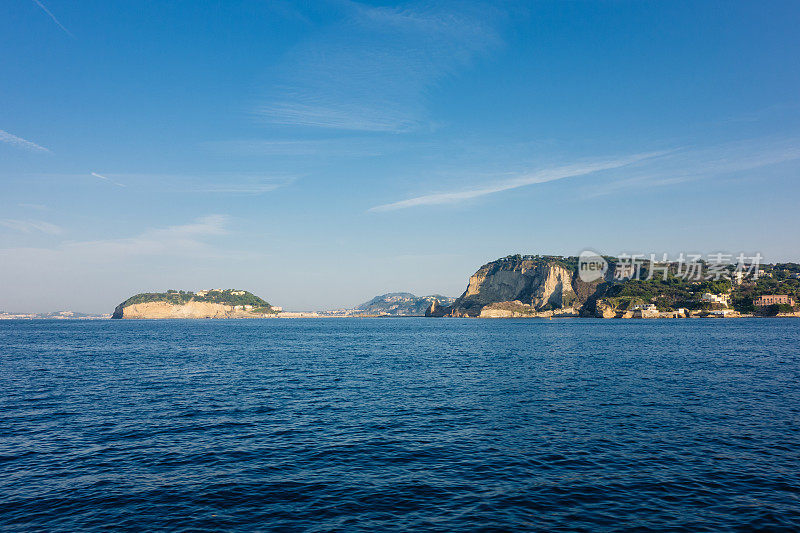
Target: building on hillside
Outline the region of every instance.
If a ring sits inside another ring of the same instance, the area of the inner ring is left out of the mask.
[[[730,302],[730,295],[726,294],[717,295],[710,293],[704,293],[701,298],[702,303],[703,302],[720,304],[727,307]]]
[[[775,304],[787,304],[791,306],[795,306],[795,302],[793,298],[787,295],[763,295],[753,300],[754,306],[759,307],[767,306]]]
[[[659,318],[659,312],[655,304],[650,303],[650,304],[639,305],[634,308],[633,313],[633,318]]]

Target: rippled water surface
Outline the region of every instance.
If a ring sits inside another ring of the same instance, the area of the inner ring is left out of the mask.
[[[288,531],[463,530],[800,530],[800,319],[616,321],[585,320],[303,319],[219,321],[0,321],[0,530],[284,530]]]

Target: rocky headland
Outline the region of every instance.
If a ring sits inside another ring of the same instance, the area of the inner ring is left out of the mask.
[[[433,305],[426,311],[426,316],[479,317],[485,318],[520,317],[578,316],[592,294],[596,292],[596,284],[588,285],[576,277],[574,265],[562,258],[546,256],[510,256],[483,265],[469,279],[466,290],[451,306]]]
[[[429,317],[467,317],[490,318],[538,317],[544,318],[577,316],[605,318],[646,318],[727,317],[748,315],[787,316],[798,313],[796,304],[759,307],[756,299],[761,295],[786,294],[796,302],[800,293],[800,265],[789,263],[762,266],[760,278],[733,281],[734,266],[728,265],[718,278],[689,279],[681,273],[680,265],[673,263],[661,265],[667,272],[666,278],[661,271],[650,277],[646,269],[642,269],[637,278],[620,278],[615,275],[618,259],[607,256],[608,269],[591,282],[584,281],[579,274],[579,258],[541,255],[513,255],[490,262],[480,267],[469,279],[465,292],[450,305],[433,302],[424,314]]]

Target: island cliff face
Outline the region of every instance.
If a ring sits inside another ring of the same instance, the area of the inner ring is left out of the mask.
[[[171,291],[164,293],[144,293],[136,295],[117,305],[111,318],[118,319],[180,319],[219,318],[258,318],[274,316],[275,312],[267,302],[247,291],[228,289],[211,289],[197,292]]]
[[[578,279],[574,268],[554,258],[511,256],[484,265],[470,277],[466,291],[449,307],[434,305],[426,311],[426,316],[479,317],[554,316],[579,315],[599,284],[587,284]]]
[[[734,264],[717,265],[716,275],[707,265],[703,275],[688,276],[686,264],[680,261],[640,262],[632,269],[632,262],[609,256],[599,258],[603,266],[602,271],[589,267],[581,258],[549,255],[513,255],[484,264],[470,277],[465,292],[450,305],[434,302],[425,313],[431,317],[478,317],[482,318],[579,316],[603,318],[653,318],[728,317],[752,314],[770,316],[797,315],[800,309],[794,302],[800,301],[800,265],[793,263],[761,264],[760,275],[737,276],[743,272]],[[761,296],[780,297],[789,302],[780,307],[759,304]]]
[[[115,308],[112,318],[127,319],[150,319],[213,318],[255,318],[262,317],[266,313],[256,313],[238,306],[227,305],[218,303],[198,302],[190,302],[180,305],[171,304],[166,302],[146,302],[123,307],[121,304]]]

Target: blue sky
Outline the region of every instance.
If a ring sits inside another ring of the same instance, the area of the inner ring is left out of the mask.
[[[800,201],[800,32],[800,6],[795,2],[648,2],[394,3],[245,1],[241,2],[12,0],[3,4],[0,20],[0,309],[18,311],[73,310],[106,313],[132,293],[173,288],[237,287],[249,289],[275,304],[296,310],[348,307],[387,291],[460,295],[469,275],[485,262],[514,252],[576,255],[586,247],[606,253],[761,252],[769,261],[800,260],[796,215]]]

